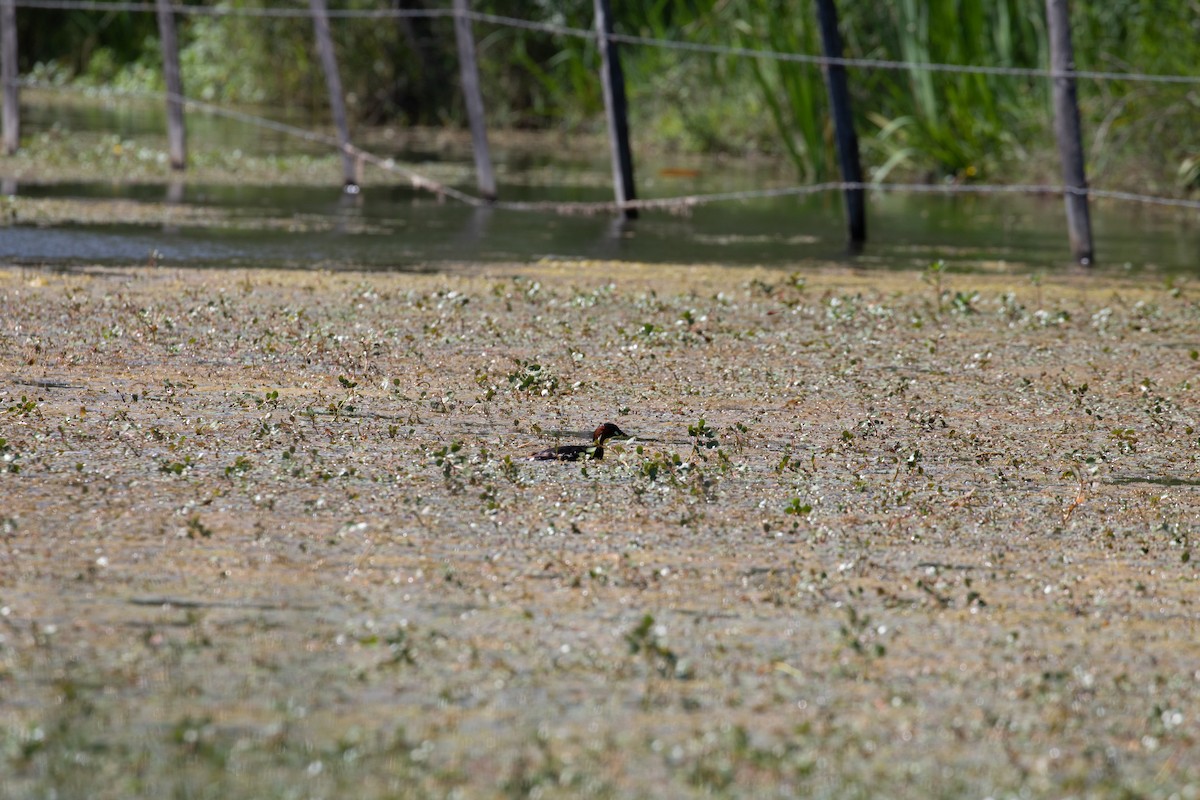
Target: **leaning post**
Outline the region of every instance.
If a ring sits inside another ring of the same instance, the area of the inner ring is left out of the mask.
[[[356,193],[358,189],[358,180],[355,159],[351,153],[351,148],[341,80],[330,30],[326,0],[310,0],[310,6],[318,49],[325,73],[331,111],[343,162],[344,186],[347,193]]]
[[[844,191],[849,240],[852,248],[860,248],[866,240],[866,222],[865,199],[858,141],[853,122],[845,66],[839,63],[827,63],[824,69],[826,85],[833,116],[837,149],[843,182],[850,184]],[[816,0],[817,12],[824,53],[827,58],[843,58],[843,45],[838,25],[838,16],[834,0]]]
[[[483,102],[480,86],[474,41],[469,16],[469,0],[453,0],[455,30],[464,98],[472,140],[478,187],[482,196],[492,202],[498,196],[488,143]]]
[[[2,136],[5,155],[13,155],[19,147],[20,120],[19,115],[18,54],[17,33],[14,0],[0,0],[0,80],[3,96],[3,127]]]
[[[1053,89],[1054,125],[1064,178],[1064,194],[1069,240],[1073,256],[1080,264],[1090,265],[1094,258],[1080,120],[1078,108],[1068,0],[1046,0],[1048,31]]]
[[[595,20],[599,53],[601,57],[601,79],[608,126],[614,178],[614,188],[616,201],[625,219],[635,219],[638,215],[637,209],[626,204],[636,199],[632,157],[630,148],[625,87],[617,43],[612,39],[613,27],[610,0],[594,0]]]
[[[167,130],[169,159],[172,170],[183,171],[187,163],[183,94],[180,72],[179,51],[174,16],[170,0],[156,0],[156,8],[163,62],[163,73],[167,96]]]

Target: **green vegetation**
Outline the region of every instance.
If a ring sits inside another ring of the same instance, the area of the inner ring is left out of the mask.
[[[0,793],[2,798],[684,798],[1188,798],[1200,796],[1195,710],[1200,706],[1200,639],[1195,635],[1200,448],[1196,285],[1147,273],[1031,274],[1023,268],[854,270],[803,263],[800,275],[758,268],[549,260],[433,272],[0,266],[0,361],[8,371],[0,387]],[[526,460],[549,442],[583,439],[595,422],[616,418],[633,437],[586,466]],[[548,394],[505,377],[518,370],[558,374],[563,390]]]
[[[733,54],[690,52],[635,43],[622,45],[638,144],[659,150],[787,158],[805,181],[831,178],[835,163],[821,71],[814,65]],[[1054,173],[1048,81],[1040,77],[947,73],[910,69],[853,69],[851,83],[865,160],[871,175],[959,181],[1041,178]],[[848,57],[1043,69],[1048,63],[1043,3],[1037,0],[961,3],[954,0],[906,0],[888,5],[845,0],[839,4]],[[337,18],[332,22],[348,104],[358,123],[462,125],[463,114],[457,92],[457,60],[449,17],[393,19]],[[1080,83],[1091,176],[1106,185],[1168,192],[1193,191],[1200,182],[1200,145],[1194,124],[1200,104],[1194,85],[1085,80]],[[184,82],[190,95],[219,102],[264,104],[323,114],[324,88],[308,19],[229,15],[180,17]],[[596,130],[602,123],[595,44],[584,38],[477,21],[475,28],[492,125],[512,129]],[[21,9],[22,71],[39,81],[150,89],[161,86],[155,24],[150,13]],[[792,53],[820,53],[812,9],[779,0],[657,0],[616,4],[618,33],[715,46]],[[1194,4],[1118,0],[1073,3],[1076,58],[1079,69],[1191,75],[1199,50]],[[591,30],[591,0],[528,3],[521,0],[476,0],[477,12]],[[348,0],[335,8],[379,9],[378,0]],[[220,0],[233,13],[250,0]]]

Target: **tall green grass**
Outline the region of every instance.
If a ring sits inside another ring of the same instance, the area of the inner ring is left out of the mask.
[[[750,58],[749,63],[756,83],[783,145],[801,176],[809,180],[819,180],[826,176],[832,159],[830,154],[824,84],[821,70],[814,65],[763,58]],[[783,53],[817,53],[820,47],[815,19],[788,13],[794,4],[785,0],[741,0],[730,4],[729,8],[736,16],[731,29],[736,33],[739,45],[749,49],[763,49]]]
[[[1002,180],[1014,170],[1040,180],[1055,161],[1049,81],[1041,77],[969,74],[922,69],[924,63],[1046,69],[1049,59],[1043,3],[1039,0],[995,0],[981,4],[956,0],[902,0],[889,4],[844,0],[839,5],[847,56],[909,62],[913,65],[901,70],[850,68],[850,82],[866,165],[877,180],[895,171],[927,180]],[[704,88],[686,95],[710,108],[693,110],[686,123],[703,131],[692,140],[716,149],[778,152],[790,158],[799,177],[810,181],[831,178],[835,165],[827,104],[821,72],[808,64],[734,56],[675,56],[675,66],[648,47],[631,53],[630,79],[647,82],[638,99],[679,95],[668,85],[708,80]],[[1194,165],[1200,157],[1200,94],[1194,86],[1080,80],[1080,94],[1092,174],[1118,173],[1117,180],[1147,182],[1159,190],[1195,183]],[[1116,0],[1072,5],[1076,61],[1080,69],[1193,75],[1200,56],[1200,18],[1193,3],[1167,4],[1153,0]],[[820,54],[813,5],[782,0],[729,0],[708,6],[708,17],[684,31],[649,25],[664,35],[680,32],[693,41],[791,53]],[[687,4],[659,2],[649,13],[665,13]],[[667,108],[659,119],[679,116]]]
[[[1022,77],[931,71],[919,65],[933,63],[1006,67],[1039,67],[1048,63],[1044,22],[1027,1],[999,0],[987,3],[963,3],[952,0],[903,0],[869,14],[861,10],[848,16],[845,24],[859,31],[855,39],[861,57],[906,61],[913,65],[902,71],[857,71],[858,101],[865,104],[866,132],[889,132],[872,145],[884,153],[895,153],[896,143],[903,145],[914,165],[936,176],[968,177],[993,171],[1010,156],[1019,154],[1025,141],[1046,115],[1048,84]]]
[[[845,56],[912,62],[905,71],[850,68],[850,84],[867,162],[880,180],[897,168],[936,177],[985,175],[1024,151],[1024,145],[1044,123],[1048,91],[1044,83],[1026,78],[933,72],[918,65],[930,63],[1030,67],[1046,64],[1044,23],[1036,8],[1021,0],[1000,0],[990,3],[962,3],[957,0],[901,0],[897,4],[841,3]],[[729,128],[757,127],[759,138],[750,149],[779,151],[789,156],[800,178],[817,181],[837,176],[823,72],[815,65],[775,59],[720,55],[705,57],[721,62],[726,94],[754,93],[757,101],[742,106],[759,114],[756,126],[741,119],[727,119]],[[712,22],[702,28],[705,42],[774,52],[822,55],[814,5],[783,0],[730,0],[711,6]],[[636,51],[630,75],[651,80],[662,71],[661,56]],[[654,62],[655,70],[637,69],[638,58]]]
[[[1048,63],[1043,0],[897,0],[891,3],[838,0],[847,56],[912,62],[900,70],[850,68],[850,84],[865,165],[877,180],[896,172],[936,180],[993,179],[1027,163],[1043,170],[1054,161],[1048,79],[936,72],[920,68],[925,63],[1044,68]],[[637,143],[665,149],[787,157],[805,181],[831,178],[835,163],[822,71],[813,65],[730,54],[692,53],[640,44],[622,45]],[[351,113],[360,121],[442,125],[462,124],[464,116],[457,86],[457,62],[450,20],[336,20],[333,29]],[[180,18],[185,87],[189,93],[217,101],[287,104],[321,113],[326,99],[308,20],[196,15]],[[490,123],[495,127],[601,129],[603,117],[594,40],[478,22],[475,26]],[[1091,174],[1120,174],[1150,185],[1192,180],[1186,166],[1200,160],[1200,93],[1195,86],[1083,81],[1080,92]],[[617,31],[663,39],[814,55],[821,53],[812,0],[647,0],[614,3]],[[1193,75],[1200,60],[1200,19],[1195,0],[1170,4],[1161,0],[1078,0],[1072,5],[1076,60],[1079,68]],[[121,83],[122,69],[138,81],[157,66],[157,46],[145,19],[129,12],[29,10],[21,13],[23,72],[48,61],[39,74],[76,73],[83,80]],[[473,0],[479,12],[592,29],[592,0]],[[384,0],[345,0],[340,7],[379,8]],[[385,0],[396,7],[415,8],[422,0]],[[229,8],[257,5],[250,0],[219,0]]]

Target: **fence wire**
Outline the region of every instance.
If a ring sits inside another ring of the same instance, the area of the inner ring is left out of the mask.
[[[105,90],[106,96],[174,100],[201,111],[329,147],[390,173],[401,175],[415,188],[474,207],[487,207],[514,211],[595,214],[633,209],[684,212],[691,208],[714,203],[803,196],[849,190],[935,194],[1085,194],[1090,197],[1169,207],[1200,210],[1200,201],[1112,190],[1067,187],[1058,184],[948,184],[833,181],[803,185],[630,200],[622,203],[614,201],[493,201],[439,182],[389,158],[350,144],[343,147],[334,136],[196,99],[170,93],[132,90]],[[20,86],[33,89],[88,94],[91,90],[24,80]]]
[[[1063,77],[1101,81],[1119,81],[1184,84],[1200,84],[1200,75],[1164,74],[1090,70],[1057,71],[1039,68],[973,65],[866,58],[834,57],[665,39],[627,34],[613,33],[608,38],[619,43],[716,55],[754,58],[825,66],[834,65],[856,68],[901,71],[921,71],[1051,79]],[[171,5],[174,14],[217,17],[312,18],[311,9],[301,7],[255,6],[230,7],[221,6]],[[49,10],[118,11],[155,13],[156,3],[140,0],[14,0],[15,7]],[[463,15],[474,22],[592,40],[598,37],[596,30],[467,10]],[[331,18],[378,20],[390,18],[446,18],[455,16],[454,9],[345,9],[329,8],[326,15]]]
[[[222,6],[171,5],[172,12],[177,15],[186,16],[282,18],[311,18],[311,9],[304,7],[255,6],[230,7]],[[155,13],[157,8],[155,3],[143,0],[21,0],[15,0],[15,7],[48,10],[71,10],[101,12],[121,11]],[[327,14],[331,18],[381,19],[386,18],[431,18],[453,16],[453,11],[449,9],[343,9],[329,8]]]
[[[1053,184],[947,184],[832,181],[785,187],[630,200],[622,202],[493,201],[455,188],[421,174],[391,159],[349,144],[344,146],[333,136],[169,92],[151,92],[132,90],[106,90],[107,95],[174,100],[201,111],[327,146],[363,162],[406,178],[416,188],[472,206],[522,211],[589,214],[621,211],[631,209],[681,212],[705,204],[806,195],[849,190],[943,194],[1070,194],[1157,206],[1200,210],[1200,201],[1123,191],[1072,187]],[[1074,71],[855,58],[841,58],[661,39],[623,34],[611,34],[609,38],[620,43],[710,54],[869,69],[906,70],[1043,78],[1071,77],[1101,81],[1200,84],[1200,76],[1082,70]],[[16,7],[62,10],[156,12],[154,2],[82,0],[15,0]],[[217,6],[172,5],[175,14],[289,18],[312,18],[308,8],[255,6],[234,8]],[[599,34],[594,30],[470,11],[464,15],[476,22],[537,31],[556,35],[595,39]],[[399,18],[442,18],[455,16],[453,9],[329,9],[328,17],[364,19]],[[89,90],[19,79],[19,85],[35,89],[85,93]]]

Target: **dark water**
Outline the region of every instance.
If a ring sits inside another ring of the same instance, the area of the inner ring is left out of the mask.
[[[82,224],[45,228],[14,226],[0,228],[0,260],[36,264],[124,264],[148,262],[205,266],[240,265],[297,267],[350,265],[384,269],[444,269],[463,261],[521,261],[545,257],[668,262],[716,262],[789,268],[810,259],[839,260],[869,268],[922,267],[939,258],[959,268],[1049,269],[1070,265],[1063,206],[1058,197],[872,194],[868,207],[868,246],[858,255],[847,252],[840,198],[837,194],[717,204],[695,208],[686,218],[652,210],[631,223],[604,216],[561,216],[545,213],[473,209],[451,202],[441,203],[406,186],[367,188],[359,197],[344,197],[339,187],[317,188],[185,185],[179,200],[190,205],[219,209],[234,216],[235,226],[217,228]],[[1099,202],[1092,209],[1097,261],[1101,268],[1200,273],[1200,213]],[[25,109],[27,129],[108,130],[123,136],[161,135],[161,110],[133,104],[95,109]],[[779,177],[726,167],[705,168],[702,178],[670,179],[654,172],[654,165],[642,165],[641,192],[648,197],[753,188]],[[306,145],[232,121],[195,114],[188,119],[191,140],[215,142],[257,153],[294,152]],[[91,199],[117,198],[159,203],[167,197],[167,187],[82,183],[6,186],[22,196]],[[609,200],[607,189],[500,186],[501,197],[510,200]],[[548,159],[499,153],[510,174],[544,165]],[[602,156],[588,163],[558,164],[565,174],[588,171],[590,179],[605,176]]]
[[[869,243],[861,254],[847,252],[839,197],[835,195],[722,204],[697,208],[687,217],[649,211],[630,223],[603,216],[567,216],[507,210],[473,209],[450,202],[439,203],[406,187],[369,188],[356,198],[343,196],[338,188],[185,186],[181,202],[225,210],[235,215],[233,228],[200,228],[129,225],[75,225],[47,228],[14,226],[0,229],[0,259],[24,263],[146,263],[154,253],[157,262],[202,266],[253,265],[290,267],[356,265],[372,268],[439,269],[463,261],[520,261],[543,258],[754,264],[786,268],[809,259],[840,260],[866,267],[921,267],[938,258],[963,268],[992,268],[1001,263],[1017,270],[1051,268],[1069,263],[1061,202],[1053,198],[878,195],[869,204]],[[1097,256],[1100,266],[1200,273],[1200,220],[1175,213],[1153,213],[1145,209],[1116,206],[1093,209]],[[17,187],[22,196],[96,199],[110,197],[160,203],[166,187],[98,184]],[[605,199],[602,190],[558,190],[501,187],[503,196],[514,199]],[[298,230],[280,229],[294,221]]]

